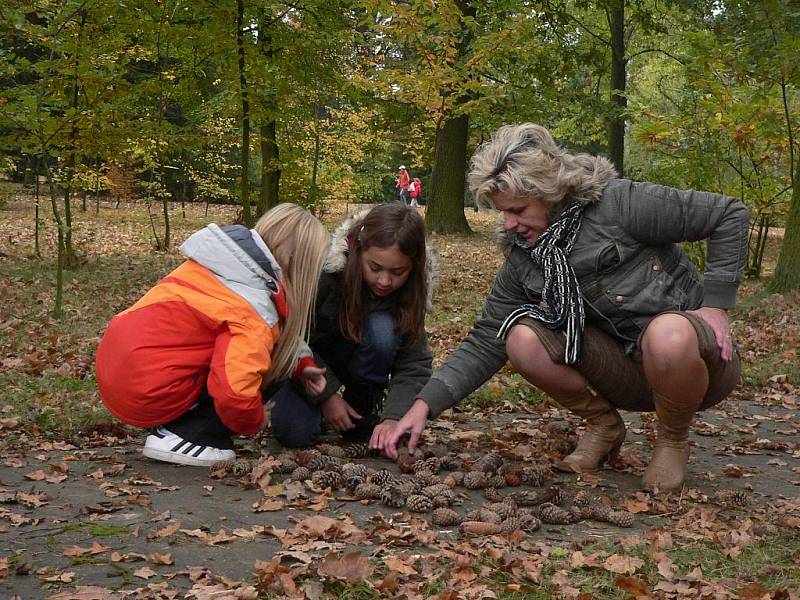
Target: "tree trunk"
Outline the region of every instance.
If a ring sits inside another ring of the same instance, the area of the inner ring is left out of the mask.
[[[800,290],[800,183],[800,161],[798,161],[794,178],[794,185],[788,214],[786,220],[784,238],[775,272],[769,286],[769,290],[773,292],[787,292]]]
[[[472,233],[464,214],[463,203],[465,191],[465,176],[467,164],[467,146],[469,126],[468,115],[447,119],[437,132],[436,138],[434,162],[430,180],[430,191],[428,195],[426,214],[426,224],[429,230],[441,233]]]
[[[612,113],[609,118],[608,127],[608,153],[620,176],[624,174],[625,119],[624,114],[627,104],[625,93],[626,87],[625,30],[625,21],[624,0],[616,0],[610,9],[608,14],[611,38],[611,107]]]
[[[280,185],[280,149],[277,142],[277,96],[270,90],[266,95],[263,109],[266,116],[260,127],[261,171],[261,184],[259,202],[259,210],[262,214],[279,203]],[[261,19],[259,26],[259,39],[261,54],[267,62],[271,63],[275,54],[275,50],[272,45],[272,38],[266,16]]]
[[[316,210],[317,205],[318,192],[317,181],[317,177],[320,154],[320,137],[318,129],[318,121],[314,128],[315,138],[314,155],[313,159],[310,198],[310,206]]]
[[[40,202],[39,162],[37,157],[34,161],[35,194],[35,255],[39,258],[41,258],[40,243],[40,220],[39,216]]]
[[[252,227],[255,223],[250,209],[249,188],[249,162],[250,112],[245,67],[245,52],[243,35],[244,19],[244,0],[237,0],[237,32],[236,36],[238,56],[238,64],[242,110],[242,138],[241,161],[241,200],[243,208],[243,220],[246,227]]]
[[[262,165],[260,199],[259,209],[262,214],[279,203],[279,185],[281,173],[279,165],[280,151],[277,141],[276,131],[277,127],[276,121],[272,119],[261,125],[261,143]]]

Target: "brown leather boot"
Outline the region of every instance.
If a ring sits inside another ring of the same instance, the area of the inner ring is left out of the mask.
[[[660,394],[654,392],[654,401],[658,419],[657,438],[651,460],[643,476],[642,483],[645,489],[667,492],[677,491],[682,488],[685,476],[685,470],[689,452],[688,436],[690,425],[695,414],[697,407],[689,407],[684,403],[678,402]]]
[[[555,466],[564,471],[583,472],[596,470],[603,460],[617,455],[626,435],[625,425],[616,409],[607,401],[588,386],[582,391],[572,396],[552,396],[560,405],[583,418],[586,422],[586,429],[575,450]]]

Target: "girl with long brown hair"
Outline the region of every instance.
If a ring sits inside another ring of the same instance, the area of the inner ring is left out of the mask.
[[[433,294],[436,254],[426,243],[424,222],[417,211],[398,202],[380,205],[346,219],[334,234],[331,248],[324,264],[309,343],[317,363],[324,368],[327,385],[320,394],[305,394],[296,383],[288,382],[273,396],[272,423],[273,433],[280,442],[289,447],[314,445],[321,433],[323,424],[350,439],[368,439],[378,424],[377,433],[388,430],[404,414],[412,400],[430,376],[432,359],[424,327],[424,318]]]

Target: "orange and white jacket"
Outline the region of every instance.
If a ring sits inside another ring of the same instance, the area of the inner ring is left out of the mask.
[[[288,312],[280,268],[261,237],[254,231],[240,226],[220,227],[212,224],[189,237],[179,249],[189,259],[162,279],[135,304],[113,317],[99,345],[96,360],[97,380],[101,398],[112,414],[124,422],[141,427],[162,425],[180,416],[192,407],[206,384],[218,415],[226,426],[235,433],[247,435],[256,433],[262,426],[264,413],[260,389],[263,376],[270,368],[271,355]],[[313,362],[307,349],[298,370]]]

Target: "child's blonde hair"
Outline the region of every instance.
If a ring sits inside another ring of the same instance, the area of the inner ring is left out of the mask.
[[[296,368],[301,340],[307,340],[323,259],[331,237],[319,220],[306,210],[294,204],[282,203],[268,211],[259,219],[254,228],[266,243],[282,270],[289,314],[272,355],[272,366],[264,376],[264,384],[288,378]]]

